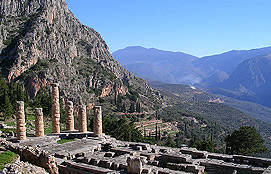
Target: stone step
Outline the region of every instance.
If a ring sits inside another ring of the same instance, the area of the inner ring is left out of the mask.
[[[66,169],[71,171],[71,173],[75,172],[76,173],[81,173],[85,172],[85,173],[87,172],[97,174],[109,174],[118,173],[118,172],[108,169],[101,167],[91,165],[82,163],[78,163],[70,161],[66,161],[61,164],[63,167],[64,165]],[[61,169],[61,170],[65,170],[65,169]]]

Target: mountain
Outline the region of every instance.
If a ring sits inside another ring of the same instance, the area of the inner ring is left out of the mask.
[[[247,50],[234,50],[220,54],[203,57],[197,60],[193,61],[193,63],[196,67],[201,69],[210,74],[213,70],[217,70],[222,71],[230,75],[241,62],[250,58],[271,53],[271,47],[267,47],[263,48]]]
[[[173,52],[160,50],[152,48],[148,49],[143,47],[137,46],[132,46],[113,52],[112,54],[115,59],[126,68],[133,73],[145,79],[157,80],[158,81],[175,84],[199,84],[206,86],[212,85],[226,80],[229,76],[241,62],[250,58],[271,53],[271,47],[267,47],[263,48],[247,50],[234,50],[220,54],[199,58],[191,55],[179,52]]]
[[[239,64],[238,66],[229,77],[228,79],[216,85],[214,85],[229,91],[226,93],[226,96],[230,96],[239,99],[255,102],[261,104],[265,106],[271,107],[271,103],[270,100],[271,96],[270,92],[271,88],[271,53],[266,55],[260,56],[248,59]],[[218,90],[215,92],[220,92]]]
[[[148,49],[143,47],[135,46],[127,47],[123,49],[113,52],[112,55],[118,62],[130,71],[145,79],[152,79],[168,83],[175,83],[194,84],[200,82],[204,75],[202,72],[195,68],[193,66],[191,62],[197,60],[198,58],[194,56],[180,52],[173,52],[160,50],[152,48]]]
[[[78,103],[80,97],[87,104],[91,104],[98,103],[100,98],[109,98],[113,100],[118,95],[126,96],[132,94],[138,95],[142,106],[146,109],[154,107],[159,104],[160,96],[155,95],[155,91],[148,86],[144,80],[136,77],[131,73],[122,67],[111,55],[107,45],[98,32],[82,24],[69,10],[64,0],[22,0],[18,1],[10,0],[1,0],[0,5],[0,29],[1,33],[0,38],[0,55],[2,76],[10,83],[24,83],[29,95],[33,98],[37,94],[39,90],[46,87],[53,82],[60,82],[60,93],[63,98],[72,100]]]

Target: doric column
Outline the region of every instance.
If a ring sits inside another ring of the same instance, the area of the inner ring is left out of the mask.
[[[79,114],[78,118],[79,126],[79,132],[87,132],[87,123],[86,110],[86,106],[84,105],[80,105],[79,108]]]
[[[24,106],[24,102],[22,101],[17,101],[16,106],[16,113],[17,129],[17,140],[25,140],[26,138],[26,134],[25,121]]]
[[[38,137],[44,136],[44,130],[43,115],[42,108],[36,108],[35,111],[35,136]]]
[[[52,93],[51,97],[52,101],[52,132],[55,133],[60,133],[60,113],[59,96],[59,87],[58,89],[59,84],[57,83],[53,83],[52,86]]]
[[[66,130],[69,131],[73,131],[74,129],[74,123],[73,108],[73,103],[72,101],[68,101],[66,104]]]
[[[94,106],[94,111],[93,126],[93,130],[94,134],[102,134],[102,113],[101,106]]]

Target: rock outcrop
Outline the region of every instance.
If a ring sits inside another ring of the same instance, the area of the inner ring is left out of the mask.
[[[1,33],[0,38],[0,48],[1,70],[3,75],[9,82],[18,81],[23,81],[28,92],[31,97],[35,96],[40,89],[54,82],[59,82],[61,94],[67,98],[76,100],[78,95],[82,96],[83,102],[87,104],[91,101],[96,100],[100,97],[114,96],[116,94],[120,94],[124,95],[129,92],[128,87],[138,91],[141,95],[143,106],[150,104],[149,99],[157,100],[160,97],[155,95],[152,90],[143,79],[138,78],[122,67],[117,61],[113,59],[109,51],[107,44],[95,30],[84,25],[70,12],[64,0],[22,0],[18,1],[8,0],[2,0],[0,3],[0,29]]]

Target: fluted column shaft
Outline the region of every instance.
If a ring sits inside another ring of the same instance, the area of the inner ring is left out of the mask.
[[[43,115],[42,108],[36,108],[35,111],[35,136],[38,137],[44,136],[44,128]]]
[[[94,113],[93,126],[93,130],[94,134],[102,134],[102,113],[101,106],[95,106],[94,109]]]
[[[53,83],[52,86],[52,93],[51,97],[52,101],[52,132],[55,133],[60,133],[60,112],[59,95],[59,90],[58,85],[59,87],[58,83]]]
[[[79,114],[78,118],[79,126],[79,132],[87,132],[87,123],[86,110],[86,106],[84,105],[80,105],[79,108]]]
[[[74,129],[74,123],[73,108],[73,103],[72,101],[68,101],[66,104],[66,130],[69,131],[73,131]]]
[[[26,135],[25,120],[24,106],[24,102],[22,101],[17,101],[16,104],[16,113],[17,129],[17,140],[24,140],[26,139]]]

